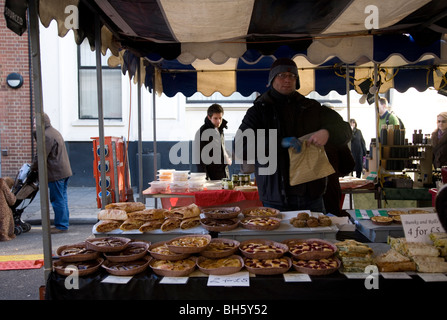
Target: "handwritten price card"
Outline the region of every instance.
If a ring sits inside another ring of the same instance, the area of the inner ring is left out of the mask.
[[[245,271],[246,272],[238,272],[233,274],[225,275],[209,275],[207,286],[233,286],[248,287],[249,285],[249,273]]]
[[[410,242],[419,242],[432,243],[429,237],[430,233],[439,232],[444,232],[444,231],[436,213],[431,214],[409,214],[401,215],[401,218],[405,236],[406,240]]]

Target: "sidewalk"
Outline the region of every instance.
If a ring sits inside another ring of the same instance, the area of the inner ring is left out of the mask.
[[[97,215],[100,210],[97,206],[96,195],[96,187],[68,187],[68,203],[70,214],[70,223],[75,224],[85,224],[83,223],[91,224],[97,222]],[[29,200],[26,200],[25,205],[28,205],[22,215],[22,220],[35,225],[41,225],[41,215],[40,192],[38,193],[32,202],[28,206]],[[146,204],[148,208],[153,207],[153,199],[147,199]],[[50,219],[52,220],[54,216],[53,210],[51,204],[49,204],[50,212]],[[139,194],[134,192],[134,200],[138,201]]]

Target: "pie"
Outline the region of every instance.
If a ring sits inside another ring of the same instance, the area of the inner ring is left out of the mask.
[[[393,222],[393,218],[392,217],[382,216],[373,216],[372,218],[371,216],[371,221],[376,224],[380,225],[384,225],[389,224]]]
[[[287,259],[285,258],[264,259],[246,258],[245,261],[245,266],[251,268],[263,269],[264,268],[287,268],[289,267],[289,263]]]
[[[389,210],[391,211],[387,211],[387,214],[390,216],[400,215],[404,214],[408,214],[408,212],[400,210]]]
[[[208,245],[210,241],[209,237],[204,237],[199,236],[195,237],[183,237],[173,240],[172,241],[167,244],[169,245],[183,247],[203,247]]]
[[[244,251],[244,252],[252,254],[253,253],[276,253],[280,254],[281,253],[285,253],[285,250],[273,244],[269,244],[257,243],[253,242],[253,243],[244,244],[240,246],[240,250]]]
[[[144,233],[150,231],[160,229],[162,225],[165,220],[164,219],[161,219],[157,220],[152,220],[144,222],[143,225],[140,226],[139,231]]]
[[[244,218],[241,222],[242,226],[246,228],[265,228],[269,229],[279,227],[280,223],[280,220],[275,218],[267,217],[254,217],[250,218]]]
[[[426,210],[418,209],[412,209],[407,212],[410,214],[422,214],[433,213],[431,212]]]
[[[296,255],[309,252],[313,252],[317,251],[322,252],[329,252],[334,253],[334,251],[333,247],[328,244],[323,243],[319,242],[301,242],[303,243],[298,243],[294,244],[291,246],[289,246],[289,250],[292,254]]]
[[[211,241],[206,250],[207,251],[220,252],[230,250],[235,248],[236,246],[234,243],[230,242],[223,242]]]
[[[200,267],[206,269],[213,269],[225,267],[241,267],[242,265],[241,260],[237,258],[227,258],[215,259],[207,258],[197,264]]]
[[[333,258],[323,258],[325,259],[311,260],[293,259],[293,264],[299,267],[309,268],[311,269],[320,270],[324,270],[338,268],[338,263],[337,259]]]
[[[169,250],[168,246],[166,244],[156,247],[152,248],[151,251],[152,252],[157,253],[163,255],[175,255],[178,253],[175,253]]]
[[[194,267],[195,266],[195,262],[193,260],[189,259],[184,259],[182,260],[171,261],[169,260],[156,260],[152,263],[151,264],[152,268],[164,270],[177,271],[183,271]]]
[[[243,210],[243,214],[246,216],[256,216],[261,217],[276,216],[280,213],[279,212],[277,209],[265,207],[259,207],[255,208],[252,208]]]

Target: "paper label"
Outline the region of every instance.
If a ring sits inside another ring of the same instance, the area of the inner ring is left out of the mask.
[[[209,275],[208,281],[207,285],[210,286],[237,286],[248,287],[249,285],[249,272],[244,271],[242,272],[238,272],[233,274],[225,275]]]
[[[432,243],[429,237],[430,233],[439,232],[445,232],[443,229],[438,217],[436,213],[430,214],[409,214],[401,215],[402,224],[406,240],[410,242],[417,242]]]

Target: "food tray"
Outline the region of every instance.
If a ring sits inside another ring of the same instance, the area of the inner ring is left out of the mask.
[[[158,242],[151,245],[148,250],[149,250],[150,255],[156,259],[163,260],[168,260],[172,261],[185,259],[185,258],[189,257],[190,253],[175,253],[169,250],[172,254],[161,254],[163,253],[153,251],[154,248],[166,245],[166,248],[169,249],[166,244],[167,241],[160,241],[162,242]]]
[[[115,252],[124,250],[127,246],[130,241],[130,239],[129,238],[119,237],[106,237],[102,238],[98,238],[90,239],[85,240],[86,248],[89,249],[101,252]],[[100,245],[100,243],[104,243],[104,245]],[[117,245],[112,245],[112,244],[116,244]]]
[[[282,274],[286,272],[291,268],[292,264],[292,260],[288,257],[285,256],[278,259],[283,259],[287,260],[287,267],[280,267],[258,268],[247,266],[247,262],[251,260],[252,258],[244,258],[244,265],[247,270],[252,273],[258,275],[271,275]],[[268,261],[269,259],[252,259],[254,260]]]
[[[95,259],[99,258],[100,252],[89,249],[86,249],[86,245],[84,241],[81,243],[74,244],[68,245],[64,245],[59,247],[56,252],[59,257],[60,260],[66,262],[79,262],[91,260],[95,260]],[[73,254],[63,254],[64,249],[65,250],[69,249],[72,248],[76,248],[83,249],[83,251],[79,253]]]
[[[200,256],[201,255],[208,258],[221,258],[226,257],[232,255],[238,250],[240,243],[239,241],[231,239],[219,238],[213,238],[210,243],[206,249],[200,252]],[[211,246],[214,243],[226,243],[233,244],[233,247],[229,247],[228,249],[224,250],[209,250]]]
[[[246,208],[242,210],[243,215],[246,217],[278,217],[278,219],[281,215],[280,211],[276,209],[268,207],[249,207],[251,208]],[[254,211],[258,210],[259,212],[257,213]]]
[[[175,277],[179,277],[186,276],[193,272],[195,270],[196,266],[196,260],[194,256],[190,258],[180,260],[172,261],[163,260],[163,261],[175,263],[181,263],[187,261],[192,261],[191,266],[186,268],[182,270],[175,270],[163,269],[154,267],[154,264],[162,260],[152,259],[149,264],[149,265],[152,269],[154,273],[160,276]]]
[[[123,262],[114,262],[107,260],[101,266],[110,274],[120,276],[129,276],[137,274],[142,272],[146,270],[152,258],[150,256],[146,256],[138,260]],[[117,270],[113,268],[118,266],[122,266],[120,267],[127,268],[132,267],[131,269],[123,270]]]
[[[98,270],[101,265],[103,264],[104,260],[103,258],[98,258],[94,260],[85,261],[81,262],[65,262],[61,260],[56,260],[58,261],[53,262],[53,269],[59,274],[63,276],[67,276],[72,274],[74,272],[69,269],[65,272],[67,266],[75,266],[77,269],[77,276],[83,276],[91,274]],[[81,267],[83,266],[88,266],[85,268]]]
[[[299,272],[304,273],[311,275],[317,276],[328,275],[333,273],[340,268],[341,263],[339,259],[334,257],[335,258],[331,258],[337,261],[337,266],[338,267],[321,270],[322,269],[314,269],[307,267],[301,266],[299,266],[295,263],[298,262],[294,259],[293,258],[292,264],[294,269]]]
[[[237,228],[239,224],[239,220],[238,218],[228,219],[221,219],[207,218],[203,218],[205,219],[200,219],[200,222],[203,228],[209,231],[219,232],[224,231],[229,231]],[[209,225],[213,223],[213,222],[217,224],[225,222],[228,222],[228,224],[222,225]]]
[[[267,231],[272,230],[278,229],[280,226],[281,219],[280,219],[273,217],[247,217],[243,219],[240,222],[241,227],[246,229],[253,230]],[[255,225],[248,222],[253,220],[257,221],[264,220],[267,219],[273,220],[273,224],[263,225]]]
[[[240,252],[246,257],[250,258],[263,259],[268,259],[279,258],[283,256],[288,250],[288,246],[286,244],[270,240],[264,239],[250,239],[252,240],[247,240],[240,243],[239,248]],[[245,246],[249,244],[254,244],[271,245],[279,249],[275,252],[251,252],[243,249],[244,245]]]
[[[138,260],[146,256],[148,252],[149,244],[145,242],[138,242],[130,242],[127,247],[123,250],[118,252],[114,252],[104,253],[104,255],[108,261],[115,262],[126,262]]]
[[[205,215],[206,218],[219,219],[230,219],[235,218],[239,215],[240,211],[241,211],[239,207],[214,207],[210,208],[204,208],[200,211]]]
[[[376,225],[390,225],[393,221],[393,217],[377,216],[375,216],[370,218],[371,222]]]
[[[170,251],[177,253],[190,253],[188,254],[197,253],[203,251],[208,245],[210,243],[211,237],[210,235],[196,234],[198,235],[187,235],[174,238],[168,241],[167,240],[166,246],[167,245]],[[173,243],[175,243],[180,240],[186,240],[186,242],[193,241],[194,239],[195,238],[204,238],[205,241],[204,241],[203,245],[194,245],[190,246],[186,245],[176,245]]]
[[[282,242],[288,246],[290,254],[297,259],[306,260],[310,260],[328,258],[334,255],[337,250],[337,248],[333,243],[319,239],[290,239]],[[294,246],[300,243],[316,243],[328,246],[333,250],[329,251],[323,251],[313,250],[305,252],[300,253],[296,253],[292,252]]]
[[[240,262],[240,266],[230,266],[226,267],[210,268],[205,268],[200,266],[201,263],[210,258],[204,257],[205,256],[199,257],[198,256],[197,260],[196,264],[200,271],[201,271],[206,274],[211,275],[226,275],[235,273],[240,271],[244,266],[244,261],[241,256],[237,255],[233,255],[223,258],[219,258],[222,259],[238,259]],[[215,260],[220,260],[218,259],[212,259]]]

